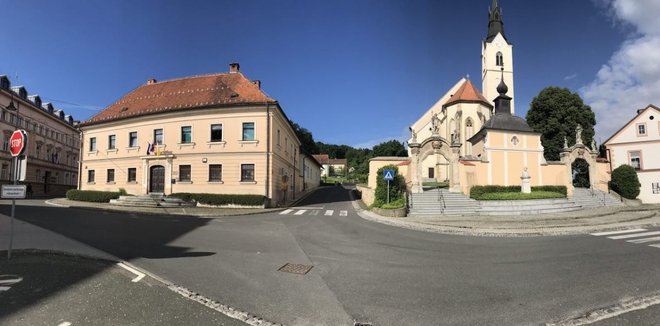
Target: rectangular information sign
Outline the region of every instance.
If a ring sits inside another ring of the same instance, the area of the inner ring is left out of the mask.
[[[26,197],[26,185],[2,185],[1,190],[1,198],[8,199],[22,199]]]

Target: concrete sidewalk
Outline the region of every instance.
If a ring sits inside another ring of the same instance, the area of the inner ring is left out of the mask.
[[[645,227],[660,226],[660,205],[645,205],[634,207],[606,207],[581,210],[563,213],[516,216],[455,216],[417,217],[394,218],[381,216],[369,210],[361,200],[356,199],[355,195],[351,192],[354,207],[360,216],[368,220],[399,227],[428,232],[477,236],[550,236],[591,233],[596,231],[621,229],[645,226]]]

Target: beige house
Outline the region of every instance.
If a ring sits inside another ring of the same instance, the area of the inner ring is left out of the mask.
[[[605,142],[609,158],[612,163],[612,169],[625,164],[630,165],[636,169],[641,184],[640,195],[637,197],[644,203],[660,203],[660,108],[653,105],[649,105],[645,108],[637,111],[637,115],[626,124]]]
[[[25,129],[28,135],[27,147],[24,153],[27,158],[27,169],[24,181],[20,183],[29,185],[28,191],[37,196],[63,196],[67,190],[75,188],[78,177],[78,159],[80,144],[78,131],[72,117],[57,109],[50,103],[43,103],[39,95],[28,95],[27,89],[22,86],[12,87],[8,76],[1,75],[0,80],[0,125],[2,131],[2,146],[0,150],[0,183],[11,183],[12,158],[9,152],[9,139],[13,131],[17,129]]]
[[[312,156],[321,164],[322,168],[321,174],[323,177],[332,176],[344,176],[347,171],[347,159],[331,159],[328,154],[318,154]]]
[[[408,189],[414,194],[423,192],[424,182],[449,182],[449,191],[468,195],[472,186],[480,185],[497,185],[508,186],[521,185],[523,176],[528,179],[531,186],[550,185],[562,185],[567,187],[568,196],[573,196],[572,164],[578,159],[584,159],[589,165],[590,188],[606,191],[609,178],[609,163],[598,161],[595,144],[583,145],[580,126],[576,131],[577,142],[570,147],[566,143],[559,162],[546,162],[539,134],[531,129],[524,119],[514,115],[513,92],[513,73],[512,46],[504,35],[501,9],[495,0],[489,14],[488,34],[482,45],[482,94],[468,78],[461,79],[415,122],[410,126],[411,136],[408,142],[408,158],[377,157],[370,160],[370,173],[367,187],[362,189],[363,199],[369,204],[376,186],[376,171],[381,167],[392,164],[398,166],[407,183]]]
[[[229,72],[169,80],[159,82],[153,79],[132,91],[95,116],[81,124],[83,143],[80,189],[114,191],[122,188],[131,194],[163,193],[168,194],[181,192],[231,194],[253,194],[264,195],[274,204],[295,199],[301,191],[319,185],[305,179],[305,162],[299,150],[300,143],[287,117],[277,101],[267,96],[261,89],[261,82],[248,80],[241,72],[239,63],[231,63]],[[310,178],[315,167],[309,164]]]

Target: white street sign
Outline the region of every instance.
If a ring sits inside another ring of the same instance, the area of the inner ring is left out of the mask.
[[[26,185],[2,185],[1,192],[1,198],[14,199],[22,199],[26,197]]]

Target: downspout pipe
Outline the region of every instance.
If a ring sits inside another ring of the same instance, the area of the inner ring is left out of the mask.
[[[78,165],[78,172],[79,170],[78,177],[78,184],[77,189],[79,190],[83,190],[81,189],[82,185],[82,181],[83,169],[82,170],[84,147],[84,134],[81,128],[80,130],[80,140],[79,138],[80,144],[79,148]]]
[[[270,201],[272,200],[272,196],[270,193],[270,176],[271,170],[270,166],[271,146],[271,124],[270,111],[270,107],[268,102],[266,102],[266,107],[267,129],[267,139],[266,158],[266,162],[265,185],[265,197],[268,198],[269,206],[271,205]]]

